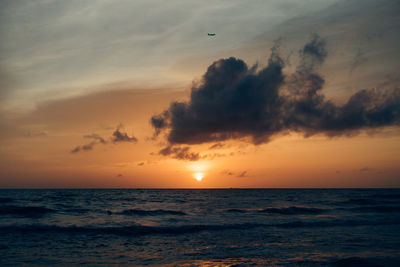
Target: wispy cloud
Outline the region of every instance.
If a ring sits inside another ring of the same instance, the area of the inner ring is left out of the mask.
[[[225,145],[222,143],[215,143],[217,144],[213,144],[213,145],[208,148],[210,149],[219,149],[224,147]]]
[[[247,170],[243,171],[234,171],[228,170],[224,170],[220,173],[222,174],[230,176],[233,176],[241,178],[248,177],[249,175],[248,176],[248,172]]]
[[[112,142],[116,143],[117,142],[131,142],[135,143],[139,140],[134,136],[130,136],[126,133],[121,132],[120,129],[116,129],[113,133]]]
[[[95,141],[93,141],[89,143],[84,145],[78,146],[76,146],[72,151],[71,149],[71,153],[77,153],[81,151],[88,151],[93,149],[93,147],[98,143]]]
[[[179,147],[167,146],[159,151],[159,154],[165,156],[169,156],[173,158],[181,160],[196,161],[200,159],[200,157],[199,153],[191,152],[190,153],[190,148],[186,146],[187,147]]]
[[[98,144],[102,144],[104,145],[110,143],[117,143],[124,142],[137,143],[138,139],[134,136],[130,136],[125,132],[121,132],[122,125],[119,125],[112,135],[109,139],[109,141],[108,141],[99,135],[95,133],[82,136],[86,139],[91,139],[95,140],[87,144],[81,145],[76,147],[69,152],[73,153],[77,153],[81,151],[87,151],[92,150],[94,146]]]
[[[88,135],[85,135],[84,138],[93,139],[94,139],[103,144],[107,143],[106,142],[102,137],[97,134],[92,134]]]
[[[26,137],[44,137],[48,135],[47,132],[43,131],[30,131],[26,133],[25,136]]]

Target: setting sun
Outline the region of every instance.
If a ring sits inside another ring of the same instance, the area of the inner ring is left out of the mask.
[[[199,182],[202,181],[203,178],[205,173],[209,170],[209,165],[210,163],[206,161],[199,161],[195,162],[192,162],[187,165],[188,169],[192,174],[195,179]]]
[[[196,180],[200,182],[202,179],[204,175],[203,173],[196,173],[193,175]]]

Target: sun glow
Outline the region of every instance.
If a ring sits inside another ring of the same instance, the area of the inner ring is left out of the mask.
[[[193,178],[197,180],[199,182],[201,182],[207,172],[207,171],[209,168],[210,163],[206,161],[199,161],[195,162],[192,162],[187,165],[188,170],[192,173]]]
[[[202,173],[196,173],[193,175],[196,180],[200,182],[203,178],[204,174]]]

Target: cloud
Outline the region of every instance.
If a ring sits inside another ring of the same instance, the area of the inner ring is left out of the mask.
[[[232,176],[235,174],[233,172],[227,169],[223,170],[222,169],[221,174],[229,175],[227,176]]]
[[[244,5],[242,1],[217,1],[212,4],[202,1],[166,1],[162,0],[136,1],[114,0],[112,5],[107,1],[83,1],[74,0],[55,4],[51,1],[40,1],[36,2],[24,1],[1,1],[1,25],[13,25],[13,27],[1,27],[0,103],[3,99],[3,93],[9,92],[13,101],[18,100],[24,103],[33,103],[32,99],[42,99],[58,91],[57,97],[68,98],[71,93],[70,86],[74,87],[78,95],[88,94],[88,84],[109,83],[111,79],[123,80],[144,79],[145,83],[165,84],[165,80],[159,77],[169,74],[163,70],[169,69],[171,56],[176,60],[181,60],[196,54],[204,58],[217,51],[252,38],[273,25],[277,25],[286,19],[320,9],[329,6],[334,0],[325,1],[315,0],[302,1],[294,0],[266,1],[254,1]],[[215,30],[223,38],[211,43],[206,34],[209,29]],[[157,73],[146,71],[156,65],[159,67]],[[118,77],[114,77],[110,72],[118,73]],[[15,85],[14,79],[22,84]],[[22,90],[14,95],[15,89]],[[41,90],[32,90],[32,88],[41,88]],[[58,90],[53,89],[58,84]],[[129,73],[123,70],[130,69]]]
[[[202,153],[190,151],[191,148],[188,146],[183,146],[185,147],[174,145],[169,145],[164,148],[163,148],[156,153],[152,152],[151,155],[160,155],[168,157],[171,157],[179,160],[192,161],[196,161],[202,159],[212,160],[216,158],[221,158],[231,156],[233,156],[235,153],[232,152],[228,154],[222,153]],[[240,151],[239,151],[239,153],[244,153]]]
[[[134,163],[138,166],[152,165],[157,164],[157,161],[145,160],[147,161],[140,161]]]
[[[81,147],[80,146],[76,146],[75,148],[70,151],[70,153],[76,153],[80,151],[81,149]]]
[[[112,142],[116,143],[117,142],[131,142],[135,143],[139,140],[137,138],[133,136],[129,137],[127,133],[125,133],[121,132],[119,128],[113,132]]]
[[[213,145],[208,148],[210,149],[217,149],[221,148],[225,146],[223,143],[215,143],[217,144],[213,144]]]
[[[298,68],[300,72],[311,72],[321,65],[325,60],[328,54],[325,48],[326,44],[325,40],[321,39],[318,34],[314,33],[310,41],[299,51],[300,55],[301,62]]]
[[[208,153],[210,154],[205,154],[200,157],[203,159],[207,159],[211,160],[215,158],[219,158],[231,156],[234,154],[215,153]]]
[[[43,137],[47,136],[47,132],[43,131],[35,132],[33,132],[30,131],[26,133],[25,136],[26,137]]]
[[[365,64],[367,60],[366,52],[359,47],[358,47],[355,55],[353,59],[351,64],[349,74],[350,72],[350,74],[354,72],[354,70],[363,64]]]
[[[239,177],[247,177],[247,171],[244,171],[240,173],[236,176]]]
[[[102,137],[97,134],[93,133],[95,134],[87,135],[85,135],[84,138],[93,139],[97,140],[98,141],[103,144],[107,143],[106,142]]]
[[[240,178],[247,177],[248,177],[248,171],[235,172],[228,170],[224,170],[220,173],[230,176],[235,176]]]
[[[99,135],[95,133],[88,135],[84,135],[83,137],[87,139],[93,139],[95,140],[87,144],[80,146],[76,146],[73,150],[69,151],[74,154],[81,151],[85,151],[92,150],[95,145],[100,144],[107,144],[110,142],[114,143],[123,142],[130,142],[137,143],[138,141],[137,137],[131,136],[131,137],[126,133],[119,130],[124,126],[120,125],[119,125],[110,138],[109,137],[110,141],[106,141],[104,138]]]
[[[76,146],[73,150],[69,151],[72,153],[76,153],[82,151],[88,151],[93,149],[93,146],[97,144],[97,142],[95,141],[93,141],[89,143],[81,146]]]
[[[170,156],[173,158],[181,160],[196,161],[200,159],[200,157],[199,153],[189,152],[190,148],[188,147],[179,147],[167,146],[159,151],[159,154],[165,156]]]
[[[167,151],[173,151],[172,146],[185,144],[190,145],[211,142],[219,142],[231,139],[245,139],[255,144],[268,143],[273,136],[288,132],[300,132],[306,137],[318,134],[329,136],[352,136],[365,129],[373,129],[400,124],[400,88],[395,88],[391,90],[361,90],[350,96],[348,100],[342,106],[327,100],[322,92],[325,83],[324,79],[317,71],[327,57],[326,42],[315,33],[311,39],[299,52],[300,62],[295,72],[290,75],[284,75],[285,62],[279,55],[279,41],[272,47],[267,67],[259,69],[257,65],[249,67],[243,60],[232,57],[215,61],[209,66],[200,83],[194,85],[191,90],[190,100],[186,102],[173,101],[169,107],[161,113],[152,117],[150,121],[155,131],[155,135],[165,134],[169,144]]]
[[[368,172],[370,169],[367,167],[363,167],[365,168],[362,168],[358,171],[363,172]]]

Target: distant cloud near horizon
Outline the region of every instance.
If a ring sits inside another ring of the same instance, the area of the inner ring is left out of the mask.
[[[248,172],[247,170],[238,172],[236,172],[228,170],[224,170],[220,173],[223,174],[230,176],[233,176],[241,178],[248,177]]]
[[[328,55],[325,41],[315,33],[299,52],[300,62],[295,72],[291,74],[284,74],[285,61],[279,56],[279,41],[271,50],[271,54],[266,67],[261,69],[256,65],[249,67],[243,60],[232,57],[218,60],[209,66],[200,83],[192,87],[190,98],[188,102],[173,101],[168,109],[150,119],[156,135],[165,134],[171,151],[171,146],[183,144],[191,145],[212,142],[218,142],[231,139],[245,139],[256,145],[269,142],[272,137],[289,131],[302,133],[306,137],[321,133],[329,137],[338,136],[350,136],[357,135],[361,130],[381,128],[387,126],[398,126],[400,122],[400,88],[388,90],[361,90],[351,95],[343,105],[339,105],[327,100],[322,92],[326,80],[317,71]]]

